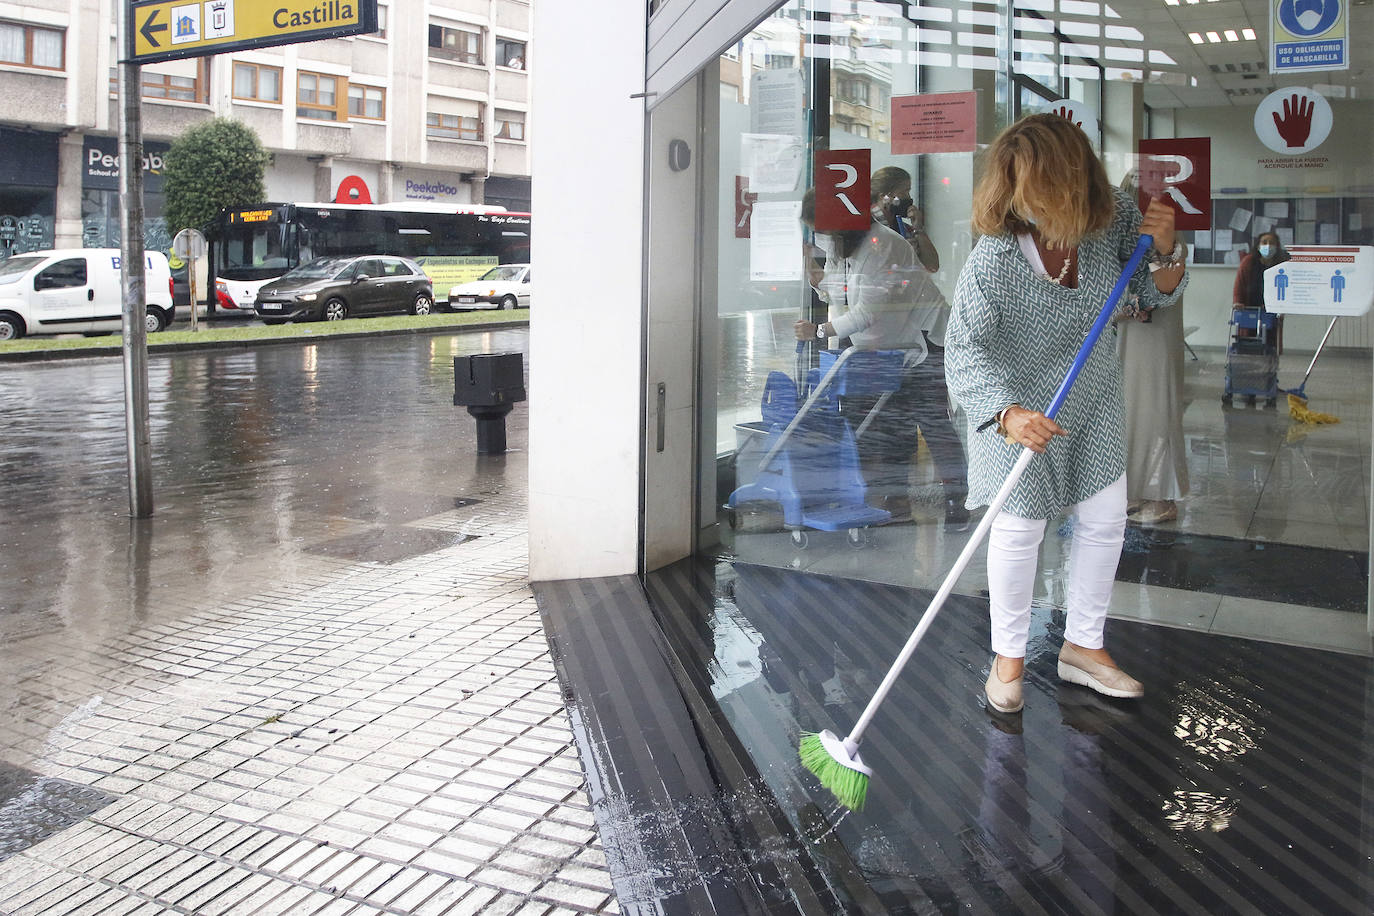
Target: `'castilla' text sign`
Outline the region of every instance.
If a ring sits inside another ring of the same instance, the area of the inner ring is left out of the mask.
[[[230,52],[239,50],[375,32],[377,28],[377,0],[156,0],[133,3],[134,24],[131,33],[130,61],[145,63]]]

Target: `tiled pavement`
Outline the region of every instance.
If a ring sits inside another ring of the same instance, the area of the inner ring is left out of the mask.
[[[56,643],[63,633],[40,634],[8,647],[0,687],[23,714],[5,717],[1,740],[13,764],[108,792],[114,801],[55,835],[0,862],[0,914],[546,914],[618,912],[535,601],[527,585],[524,507],[486,503],[428,517],[410,527],[475,536],[439,550],[390,563],[325,560],[307,582],[267,583],[254,595],[215,606],[186,607],[85,649]]]

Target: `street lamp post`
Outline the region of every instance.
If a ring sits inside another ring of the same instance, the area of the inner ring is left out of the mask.
[[[134,21],[133,5],[125,3],[120,18],[121,33],[119,43],[122,59],[118,67],[119,135],[120,173],[119,179],[123,332],[123,357],[130,513],[133,518],[150,518],[153,513],[152,480],[150,454],[146,328],[146,280],[144,267],[143,150],[140,95],[141,65],[127,58]]]

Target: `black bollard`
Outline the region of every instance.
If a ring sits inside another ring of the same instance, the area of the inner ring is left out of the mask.
[[[468,411],[477,421],[477,454],[500,454],[506,452],[506,434],[505,419],[517,402],[526,400],[522,353],[481,354],[454,358],[454,405],[466,406]]]

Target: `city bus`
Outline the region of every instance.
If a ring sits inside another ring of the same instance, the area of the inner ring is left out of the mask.
[[[223,211],[211,231],[211,267],[214,272],[217,304],[224,308],[251,309],[259,288],[291,269],[320,257],[376,254],[408,257],[420,264],[433,283],[435,302],[446,302],[449,287],[476,278],[498,264],[527,263],[530,255],[530,214],[484,205],[449,205],[409,201],[395,204],[265,203],[256,207]]]

